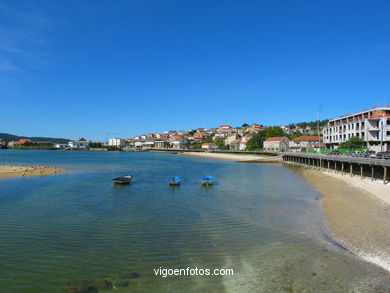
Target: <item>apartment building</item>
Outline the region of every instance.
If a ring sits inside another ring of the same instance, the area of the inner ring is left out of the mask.
[[[119,147],[121,148],[125,146],[125,140],[120,138],[110,138],[108,142],[108,145],[111,146]]]
[[[324,144],[329,148],[337,148],[342,143],[354,136],[360,137],[364,142],[367,149],[375,151],[382,151],[390,150],[390,106],[383,107],[379,107],[356,113],[346,115],[330,120],[323,130]]]

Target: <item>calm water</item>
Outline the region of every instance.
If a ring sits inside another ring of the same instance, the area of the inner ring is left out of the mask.
[[[336,245],[324,235],[328,235],[321,209],[320,194],[296,172],[279,165],[242,163],[170,154],[144,153],[0,150],[0,163],[43,164],[67,168],[66,174],[39,177],[0,179],[0,292],[65,292],[68,284],[92,283],[102,279],[118,280],[120,275],[130,272],[139,272],[140,278],[131,279],[127,288],[115,288],[112,292],[383,292],[390,292],[390,279],[388,273],[363,261]],[[234,276],[180,276],[163,278],[154,274],[154,268],[233,268]],[[130,173],[136,176],[132,185],[115,187],[110,178]],[[207,189],[200,187],[199,178],[206,173],[216,177],[217,185]],[[173,175],[183,176],[181,187],[168,188],[167,178]]]

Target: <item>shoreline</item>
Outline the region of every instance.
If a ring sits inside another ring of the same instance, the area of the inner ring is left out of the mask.
[[[269,160],[269,157],[264,157],[249,155],[219,154],[212,153],[185,153],[185,155],[193,155],[203,157],[225,159],[240,162],[273,163],[280,163],[295,170],[303,176],[307,181],[311,183],[318,192],[322,194],[322,204],[325,218],[332,238],[364,261],[378,266],[390,272],[390,254],[388,250],[390,243],[390,183],[384,185],[381,180],[372,181],[366,178],[362,180],[359,176],[353,176],[337,174],[327,171],[321,171],[292,164],[283,164],[280,157]]]
[[[64,172],[66,170],[58,168],[49,166],[35,165],[27,165],[5,164],[0,164],[0,178],[24,177],[31,176],[42,176],[56,174]]]
[[[373,182],[354,177],[345,176],[324,171],[320,171],[294,166],[297,171],[308,181],[323,195],[322,202],[325,218],[328,223],[330,232],[333,238],[352,252],[366,261],[381,267],[390,272],[390,255],[388,248],[390,244],[390,193],[387,186],[380,182]]]
[[[189,155],[203,157],[221,159],[230,160],[239,162],[258,163],[281,163],[283,159],[279,156],[264,156],[248,154],[239,154],[219,153],[197,152],[186,152],[184,153],[179,154],[182,155]]]

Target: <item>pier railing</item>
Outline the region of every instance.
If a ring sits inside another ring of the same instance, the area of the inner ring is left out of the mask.
[[[281,153],[282,157],[289,156],[304,158],[316,159],[321,160],[328,160],[341,162],[348,163],[363,164],[368,165],[383,166],[390,167],[390,160],[387,160],[383,158],[377,159],[379,158],[373,158],[367,157],[369,158],[359,157],[353,157],[349,155],[330,155],[315,153],[311,153],[289,152],[283,152],[285,153]]]

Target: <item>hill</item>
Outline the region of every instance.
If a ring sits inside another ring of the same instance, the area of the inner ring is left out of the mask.
[[[12,140],[27,139],[29,139],[33,141],[46,141],[54,143],[66,143],[70,141],[69,139],[61,138],[42,137],[31,137],[21,136],[5,133],[0,133],[0,139],[2,139],[6,141],[6,143],[7,143]]]

